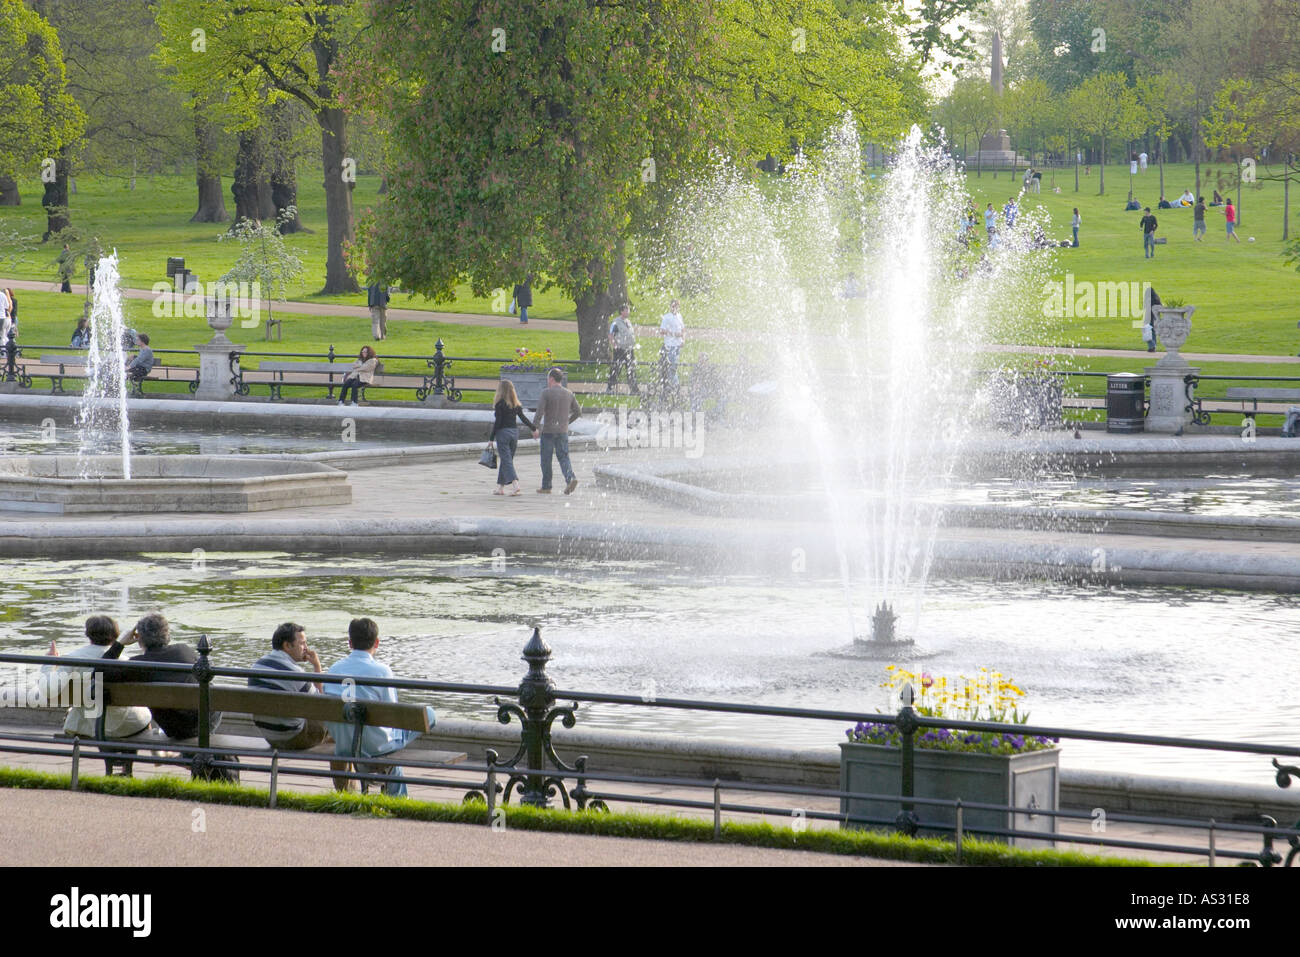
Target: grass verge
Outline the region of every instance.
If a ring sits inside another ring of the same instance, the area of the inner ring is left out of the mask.
[[[913,839],[894,834],[860,830],[795,830],[763,823],[723,823],[720,837],[715,839],[711,821],[645,813],[545,810],[521,806],[506,806],[507,827],[523,830],[661,840],[722,843],[869,857],[932,864],[957,864],[955,844],[941,839]],[[316,813],[357,814],[400,819],[487,825],[487,811],[483,804],[453,804],[341,792],[309,794],[280,790],[276,796],[279,808]],[[168,776],[143,779],[81,775],[78,789],[90,793],[152,798],[168,798],[256,808],[267,808],[270,792],[261,788],[185,780]],[[1149,862],[1112,858],[1067,851],[1019,849],[994,842],[969,839],[964,842],[962,864],[976,866],[1150,866]],[[0,787],[63,790],[71,789],[70,775],[0,767]]]

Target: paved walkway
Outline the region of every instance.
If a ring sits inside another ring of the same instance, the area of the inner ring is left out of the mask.
[[[0,863],[7,866],[329,866],[352,867],[365,863],[387,866],[675,866],[920,866],[887,861],[801,851],[534,832],[510,829],[508,813],[504,828],[235,807],[175,800],[13,789],[0,794],[0,830],[5,834]],[[111,822],[111,827],[88,832],[86,821]]]
[[[722,802],[788,810],[766,813],[723,812],[726,821],[766,822],[775,827],[790,827],[798,811],[836,813],[838,800],[725,788]],[[1205,830],[1110,822],[1105,833],[1114,839],[1186,847],[1207,847],[1208,839]],[[1110,847],[1064,841],[1057,844],[1057,849],[1167,863],[1206,863],[1205,855]],[[461,802],[465,792],[483,783],[481,772],[438,771],[425,774],[444,779],[457,779],[465,782],[453,788],[410,785],[410,796],[415,799],[454,803]],[[669,798],[710,802],[712,793],[674,787],[618,783],[605,786],[606,790],[658,799]],[[713,819],[710,808],[678,808],[625,800],[609,802],[612,810],[664,814],[697,819]],[[70,770],[70,760],[56,756],[5,754],[3,765],[67,774]],[[683,845],[687,853],[680,859],[661,862],[674,864],[787,863],[783,861],[734,861],[726,855],[715,861],[709,855],[724,848],[705,845]],[[165,802],[184,806],[183,828],[173,836],[184,853],[205,853],[209,851],[188,843],[193,808],[205,807],[211,834],[214,810],[234,810],[188,802]],[[331,790],[327,778],[282,775],[279,782],[282,789],[310,793],[323,793]],[[1261,846],[1258,838],[1220,832],[1215,839],[1219,851],[1237,850],[1253,853]],[[409,860],[409,853],[422,854],[431,841],[423,830],[404,852],[400,838],[394,841],[399,852],[393,863],[429,863],[425,860]],[[134,772],[138,779],[168,775],[188,778],[188,774],[173,767],[137,762]],[[384,823],[408,827],[489,833],[486,827],[415,822],[389,821]],[[1092,819],[1061,819],[1059,829],[1063,834],[1093,837]],[[30,793],[16,790],[0,791],[0,833],[14,834],[9,818],[10,795]],[[251,815],[289,815],[291,820],[324,821],[336,820],[328,815],[311,815],[279,809],[247,812]],[[269,788],[269,775],[245,769],[241,774],[241,784],[265,789]],[[808,854],[790,863],[846,863],[846,859],[832,855]],[[249,844],[255,843],[263,828],[274,829],[272,824],[261,825],[258,817],[249,817]],[[805,826],[810,829],[839,828],[836,821],[805,817]],[[619,863],[619,855],[615,851],[610,859],[572,860],[567,863]],[[206,857],[194,863],[230,864],[247,863],[241,858],[210,860]],[[84,763],[82,774],[100,774],[101,762]],[[324,864],[334,861],[316,858],[282,863]],[[467,838],[452,847],[476,848],[476,838]],[[63,791],[29,792],[38,795],[74,797]],[[34,733],[31,727],[0,728],[5,732]],[[157,805],[156,799],[113,799]],[[414,759],[429,759],[417,750],[410,753]],[[643,863],[656,863],[653,849]],[[588,849],[574,847],[573,854],[588,854]],[[303,762],[285,762],[285,767],[304,766]],[[603,790],[600,782],[591,782],[592,790]],[[637,841],[632,843],[659,846],[659,842]],[[696,848],[704,854],[698,861],[693,852]],[[506,806],[506,826],[509,830],[509,805]],[[4,852],[0,849],[0,863],[6,863]],[[583,840],[615,841],[604,837]],[[155,813],[162,820],[166,809]],[[421,773],[411,769],[407,777]],[[20,839],[20,847],[32,846]],[[887,862],[872,860],[867,863],[880,864]],[[31,840],[39,839],[36,831]]]
[[[433,321],[462,325],[516,329],[520,324],[514,316],[433,311],[390,307],[387,313],[389,319],[401,321]],[[983,347],[983,351],[1019,354],[1063,355],[1073,357],[1124,358],[1152,360],[1159,357],[1144,350],[1107,349],[995,344]],[[367,306],[297,301],[289,301],[274,305],[279,311],[292,314],[369,317]],[[1209,353],[1182,353],[1191,362],[1235,362],[1257,364],[1300,364],[1300,356]],[[733,341],[750,338],[751,334],[742,330],[707,328],[691,328],[691,337],[714,340]],[[60,283],[0,278],[0,286],[29,291],[57,292]],[[530,330],[576,332],[576,321],[529,318]],[[125,288],[121,291],[126,298],[153,300],[155,296],[152,290]],[[85,285],[73,284],[73,295],[85,296]]]

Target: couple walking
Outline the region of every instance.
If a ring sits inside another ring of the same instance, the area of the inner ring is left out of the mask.
[[[521,494],[513,462],[517,450],[519,421],[531,430],[534,438],[540,437],[542,485],[536,492],[549,495],[552,491],[552,457],[557,458],[566,481],[564,494],[571,494],[579,484],[570,461],[568,442],[568,426],[582,414],[576,396],[563,386],[564,374],[560,368],[552,368],[548,375],[548,387],[542,391],[537,410],[535,423],[529,420],[519,400],[513,383],[505,378],[499,384],[494,403],[495,418],[489,445],[495,444],[499,459],[496,494],[516,496]]]

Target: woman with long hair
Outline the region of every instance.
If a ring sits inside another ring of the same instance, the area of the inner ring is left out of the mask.
[[[339,405],[345,405],[348,389],[352,389],[352,405],[357,405],[359,398],[359,389],[361,384],[370,385],[373,381],[374,372],[377,365],[377,357],[375,351],[369,346],[363,346],[359,354],[358,360],[354,362],[346,374],[341,387]]]
[[[517,496],[521,494],[513,461],[517,449],[518,435],[517,422],[521,422],[531,430],[535,439],[538,434],[533,422],[529,420],[519,400],[513,383],[507,379],[502,379],[495,394],[494,405],[495,418],[489,444],[495,443],[499,459],[497,486],[493,494],[504,495],[506,485],[511,485],[510,496]]]

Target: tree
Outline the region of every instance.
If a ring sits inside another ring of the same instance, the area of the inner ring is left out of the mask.
[[[1059,105],[1046,83],[1037,77],[1019,82],[1005,97],[1005,109],[1009,124],[1016,133],[1016,140],[1029,144],[1030,160],[1032,164],[1034,146],[1042,147],[1046,137],[1059,121]]]
[[[0,0],[0,172],[11,177],[23,170],[40,170],[46,180],[56,158],[63,160],[62,151],[79,139],[85,126],[85,115],[67,90],[67,76],[57,33],[46,20],[17,0]],[[66,216],[66,193],[62,197],[61,210],[47,205],[50,216],[46,236],[60,228],[56,219]],[[16,184],[10,192],[16,197]]]
[[[94,0],[93,4],[72,0],[34,0],[58,32],[67,68],[68,90],[87,115],[84,140],[76,156],[78,168],[121,176],[128,188],[134,189],[139,170],[160,170],[164,164],[189,154],[193,146],[184,100],[171,88],[150,56],[159,37],[152,0]]]
[[[196,183],[198,190],[198,209],[189,222],[227,222],[230,217],[225,206],[220,170],[218,148],[218,128],[205,114],[205,109],[197,98],[192,104],[196,147]]]
[[[678,185],[708,167],[711,149],[721,149],[744,169],[766,154],[802,149],[849,109],[867,136],[897,135],[902,124],[923,115],[917,65],[887,28],[894,20],[889,7],[860,0],[648,0],[632,5],[590,0],[560,0],[533,7],[477,0],[447,0],[415,6],[396,0],[376,0],[371,23],[343,86],[348,103],[388,118],[387,192],[373,214],[363,218],[358,256],[368,275],[400,280],[403,288],[446,302],[463,280],[480,296],[526,275],[543,276],[576,301],[581,357],[594,360],[602,351],[605,320],[626,295],[628,243],[652,230]]]
[[[1152,75],[1139,77],[1136,84],[1136,96],[1143,115],[1143,125],[1155,136],[1159,166],[1159,186],[1161,196],[1165,195],[1164,170],[1166,144],[1173,130],[1176,116],[1181,105],[1191,93],[1186,84],[1178,75],[1170,73]]]
[[[160,0],[158,19],[163,35],[157,56],[176,71],[178,84],[192,92],[221,90],[227,97],[226,109],[235,129],[249,129],[260,124],[262,109],[288,97],[304,104],[319,128],[328,228],[325,293],[357,292],[359,288],[343,252],[354,240],[352,194],[356,164],[348,149],[347,113],[339,104],[335,88],[335,73],[361,25],[357,0],[243,0],[236,6],[221,0]]]
[[[1141,132],[1142,116],[1135,92],[1127,83],[1123,73],[1106,73],[1087,78],[1069,97],[1069,108],[1081,132],[1099,141],[1101,159],[1099,195],[1105,195],[1105,181],[1104,177],[1107,140],[1117,138],[1127,139]]]
[[[240,253],[235,265],[218,281],[222,283],[256,283],[268,301],[268,322],[271,316],[270,300],[274,299],[285,300],[289,284],[297,280],[303,272],[303,265],[300,259],[289,252],[282,239],[281,226],[297,219],[297,210],[290,207],[278,216],[272,226],[250,218],[238,219],[227,233],[218,236],[218,241],[232,240],[240,244]],[[254,299],[258,295],[255,286]]]
[[[956,130],[964,137],[969,136],[974,139],[977,150],[982,137],[990,132],[997,120],[997,108],[991,88],[987,80],[977,75],[964,75],[959,77],[947,98]],[[977,175],[982,175],[982,169],[977,161]],[[963,149],[963,159],[969,154]]]

